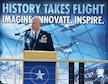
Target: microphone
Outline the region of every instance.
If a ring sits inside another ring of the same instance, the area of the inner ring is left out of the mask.
[[[31,29],[30,28],[28,29],[24,31],[22,32],[24,33],[26,33],[22,35],[19,34],[21,33],[17,33],[14,35],[19,35],[22,36],[17,40],[16,45],[16,47],[18,43],[22,37],[27,33],[24,32],[30,31]]]
[[[32,30],[30,28],[22,32],[25,34],[22,35],[19,34],[21,33],[17,33],[14,35],[20,35],[20,37],[17,41],[16,43],[15,56],[17,55],[17,47],[18,43],[24,36],[25,35],[26,35],[26,32]]]
[[[24,31],[22,32],[24,33],[31,30],[30,28]],[[15,35],[20,35],[21,31],[20,33],[15,33]]]

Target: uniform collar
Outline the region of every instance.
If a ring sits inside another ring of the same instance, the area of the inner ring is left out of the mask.
[[[39,31],[35,32],[35,31],[32,30],[32,35],[35,35],[36,32],[36,39],[37,37],[38,39],[39,34],[41,30],[41,28]]]
[[[39,34],[41,30],[40,28],[40,30],[36,32],[32,30],[32,33],[35,34],[35,33]]]

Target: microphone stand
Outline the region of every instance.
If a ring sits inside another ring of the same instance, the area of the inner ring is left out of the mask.
[[[25,34],[23,35],[18,39],[16,43],[15,54],[15,59],[17,56],[17,51],[18,43],[22,38]],[[14,84],[16,84],[16,77],[17,79],[16,74],[16,70],[18,66],[17,65],[16,60],[15,62],[15,63],[14,69],[15,67],[14,71],[15,75],[14,81],[15,79]],[[19,79],[19,84],[20,84],[20,77]]]
[[[17,55],[17,49],[18,43],[25,34],[23,35],[17,40],[16,44],[15,55],[16,57]]]
[[[30,27],[28,30],[23,31],[23,33],[25,33],[25,34],[21,35],[21,37],[17,40],[17,42],[16,42],[16,47],[15,47],[15,59],[17,57],[17,47],[18,47],[18,43],[21,39],[24,36],[26,35],[27,31],[30,31],[31,29]],[[16,84],[16,69],[17,69],[17,65],[15,60],[15,66],[14,67],[15,69],[14,69],[14,73],[15,73],[15,81],[14,81],[14,84]],[[20,33],[18,33],[14,35],[20,35]],[[20,80],[19,80],[19,84],[20,84]],[[20,78],[19,78],[20,79]]]

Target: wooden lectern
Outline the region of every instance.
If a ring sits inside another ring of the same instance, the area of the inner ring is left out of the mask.
[[[56,77],[57,77],[56,72],[57,74],[57,65],[56,61],[54,62],[46,61],[52,59],[52,60],[55,59],[53,60],[57,59],[57,53],[53,51],[24,51],[23,56],[24,61],[23,64],[23,84],[57,84]],[[39,59],[44,59],[44,61],[39,61]]]

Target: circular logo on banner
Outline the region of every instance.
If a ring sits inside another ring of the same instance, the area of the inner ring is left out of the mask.
[[[48,70],[45,66],[39,65],[36,66],[31,69],[30,76],[30,78],[33,83],[34,84],[46,84],[48,82],[49,78],[49,71]]]

